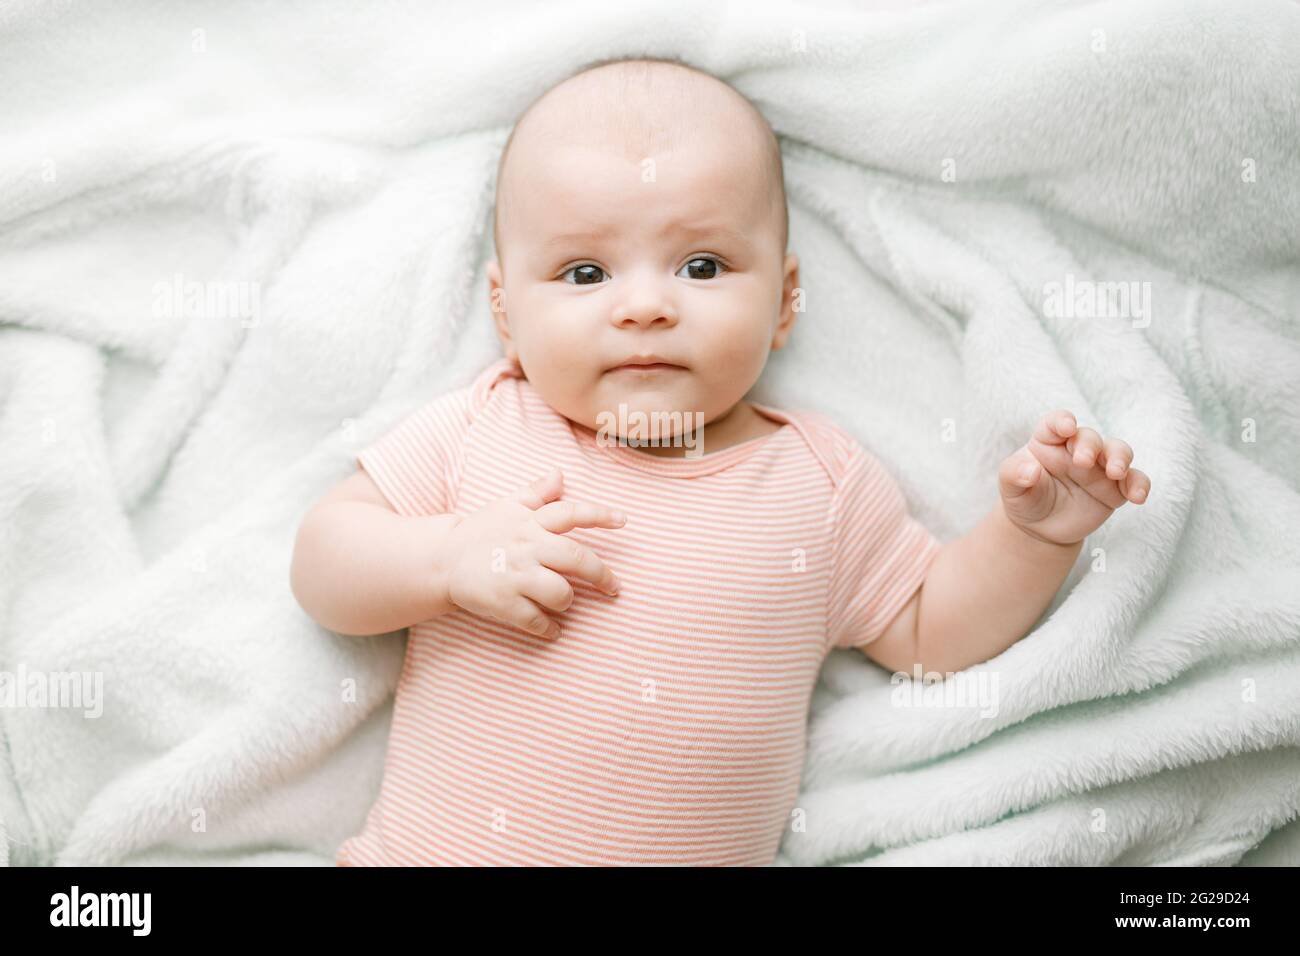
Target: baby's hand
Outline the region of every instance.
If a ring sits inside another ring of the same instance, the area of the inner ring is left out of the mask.
[[[563,534],[577,527],[621,528],[627,517],[612,509],[589,503],[557,500],[562,494],[563,474],[555,468],[513,495],[498,500],[461,519],[444,540],[438,565],[443,569],[447,598],[457,607],[516,626],[550,640],[560,635],[559,625],[541,608],[562,612],[572,604],[573,589],[562,573],[580,578],[612,595],[618,592],[619,583],[594,552]]]
[[[1039,539],[1063,545],[1078,543],[1103,523],[1113,511],[1129,500],[1140,505],[1148,496],[1152,484],[1146,474],[1130,467],[1134,452],[1124,441],[1103,438],[1091,428],[1078,428],[1074,415],[1063,410],[1050,413],[1041,421],[1028,444],[1004,460],[999,469],[999,482],[1005,514],[1019,527]]]

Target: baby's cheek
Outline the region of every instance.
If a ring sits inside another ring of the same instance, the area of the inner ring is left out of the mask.
[[[770,340],[764,327],[748,322],[737,322],[731,329],[716,337],[712,351],[712,359],[721,374],[728,380],[752,378],[761,371],[769,350]]]
[[[746,289],[743,293],[730,298],[725,307],[715,311],[716,319],[707,326],[736,360],[762,361],[768,350],[775,331],[779,310],[773,307],[774,298],[757,294],[756,290]]]
[[[557,379],[595,363],[596,359],[590,347],[590,333],[584,334],[577,322],[549,321],[544,317],[527,316],[516,324],[515,337],[522,355],[533,364],[525,369],[531,373]]]

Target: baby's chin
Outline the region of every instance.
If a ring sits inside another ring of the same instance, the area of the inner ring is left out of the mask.
[[[654,386],[604,387],[596,390],[591,405],[592,413],[607,411],[617,412],[620,406],[647,412],[686,412],[705,411],[707,403],[695,388]]]
[[[590,430],[622,434],[627,430],[643,429],[648,425],[657,424],[660,429],[673,433],[682,430],[691,431],[706,423],[708,410],[703,403],[688,394],[679,394],[676,390],[657,388],[637,388],[607,392],[582,415],[583,422]]]

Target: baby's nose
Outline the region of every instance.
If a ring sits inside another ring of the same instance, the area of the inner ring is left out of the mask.
[[[669,325],[677,323],[678,312],[667,284],[662,279],[646,277],[631,277],[624,280],[625,285],[612,311],[611,319],[615,325],[650,325],[656,323]]]

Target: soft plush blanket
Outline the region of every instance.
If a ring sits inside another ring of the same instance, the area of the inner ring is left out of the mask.
[[[995,659],[938,683],[898,682],[855,652],[833,652],[813,701],[806,782],[778,864],[1206,864],[1295,860],[1300,799],[1300,149],[1300,7],[1291,2],[930,3],[672,4],[10,3],[0,6],[0,664],[10,696],[0,695],[0,859],[13,863],[327,863],[376,798],[403,635],[356,639],[325,632],[299,609],[287,585],[293,535],[307,506],[354,467],[353,456],[422,400],[467,382],[496,354],[484,278],[495,162],[512,118],[539,92],[586,61],[624,54],[675,55],[731,80],[763,109],[781,138],[808,309],[751,398],[830,413],[889,466],[919,518],[945,539],[968,529],[995,500],[995,467],[1054,406],[1131,443],[1155,487],[1147,505],[1125,507],[1089,541],[1066,587],[1034,632]]]

